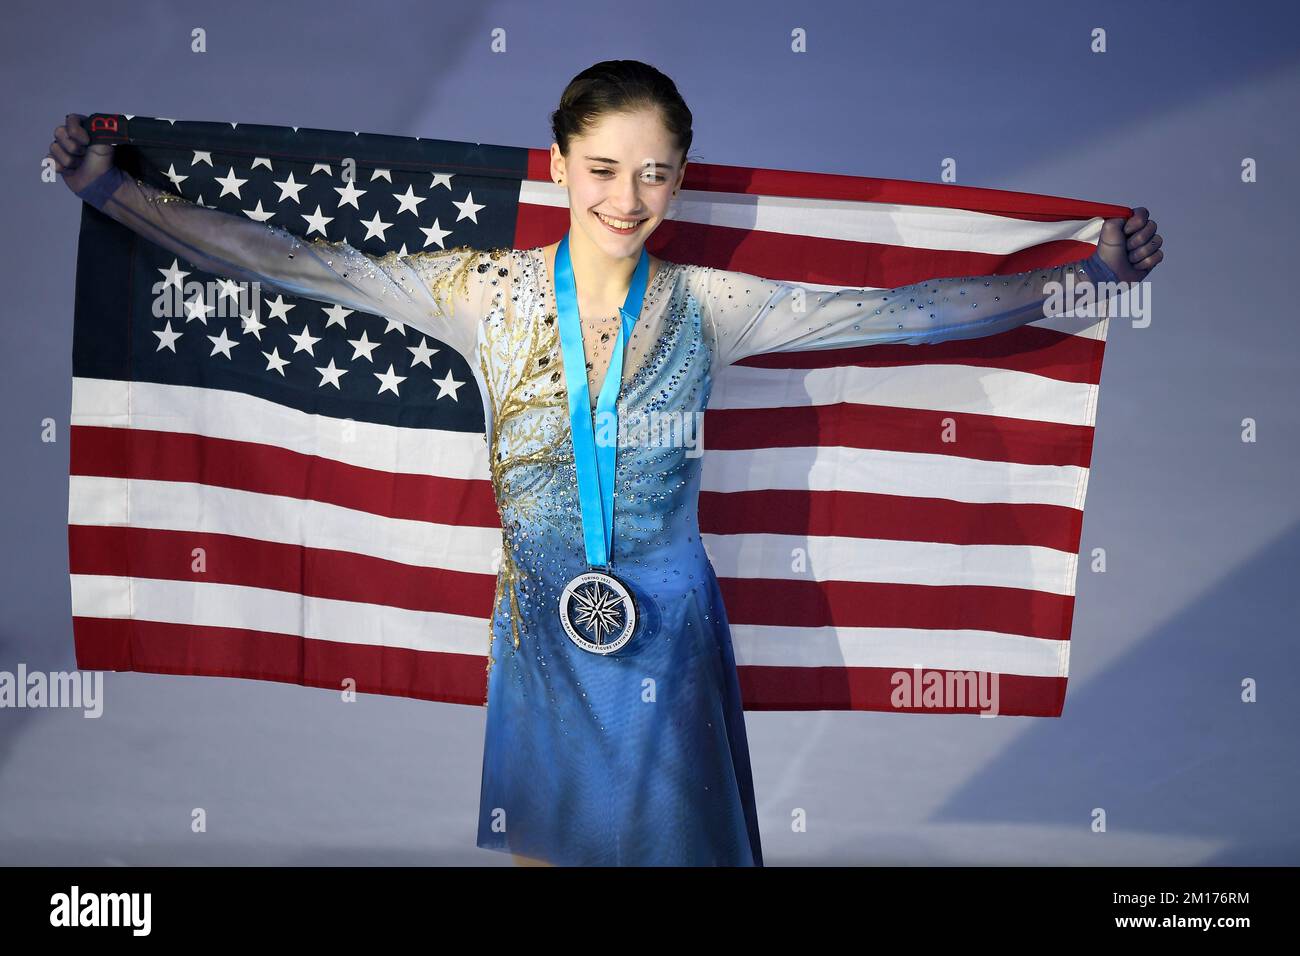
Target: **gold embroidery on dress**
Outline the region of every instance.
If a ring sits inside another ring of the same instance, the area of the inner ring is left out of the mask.
[[[473,256],[471,247],[464,245],[442,250],[417,252],[406,257],[416,268],[425,270],[424,280],[435,302],[440,308],[446,304],[445,316],[454,317],[456,298],[467,299],[470,294],[469,278],[471,270],[479,270],[482,256]],[[402,258],[398,252],[389,252],[378,260],[383,266],[396,265]],[[454,264],[449,268],[440,268],[443,260],[454,256],[461,257],[459,261],[452,260]],[[496,261],[504,250],[490,250],[483,254]]]
[[[506,425],[526,413],[555,407],[563,393],[552,388],[559,378],[558,369],[550,367],[556,341],[554,316],[533,321],[529,314],[519,315],[514,308],[511,284],[507,283],[503,320],[484,326],[485,344],[479,355],[480,370],[493,415],[488,442],[491,478],[503,531],[502,563],[494,600],[494,617],[502,599],[508,599],[513,647],[518,651],[524,620],[519,608],[519,586],[526,575],[514,558],[515,543],[505,511],[506,504],[519,515],[519,522],[535,527],[543,519],[537,494],[520,492],[509,487],[511,471],[527,466],[561,466],[565,460],[566,434],[560,428],[550,440],[544,438],[538,421],[508,437]],[[489,355],[498,355],[501,370],[498,382],[493,374]],[[488,673],[494,662],[489,641]]]

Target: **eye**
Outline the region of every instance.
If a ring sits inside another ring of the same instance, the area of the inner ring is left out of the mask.
[[[601,175],[613,172],[605,167],[600,169],[592,169],[591,172],[594,175]]]

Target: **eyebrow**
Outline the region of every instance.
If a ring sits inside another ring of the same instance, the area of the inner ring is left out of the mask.
[[[619,165],[619,161],[615,159],[607,157],[591,156],[588,155],[583,158],[595,162],[601,162],[613,165]],[[655,161],[642,165],[652,165],[659,168],[667,169],[671,169],[675,168],[674,164]]]

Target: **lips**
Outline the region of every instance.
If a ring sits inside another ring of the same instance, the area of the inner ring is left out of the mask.
[[[617,234],[626,235],[634,232],[647,220],[643,219],[633,221],[631,226],[625,227],[615,224],[629,222],[629,220],[614,220],[599,213],[593,212],[596,218],[601,221],[604,226],[611,231]]]

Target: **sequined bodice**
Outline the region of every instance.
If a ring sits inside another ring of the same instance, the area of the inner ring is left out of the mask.
[[[580,316],[588,378],[588,391],[590,407],[595,410],[601,388],[607,375],[620,323],[617,315],[593,314],[582,312]],[[540,280],[545,286],[545,301],[543,307],[548,315],[559,315],[554,288],[553,267],[548,261],[545,251],[541,247],[525,250],[538,260],[534,265]],[[624,371],[638,367],[648,345],[640,315],[628,341],[624,346]],[[660,260],[647,282],[642,317],[652,304],[651,300],[660,293],[664,278],[677,264]]]
[[[531,580],[543,600],[557,599],[560,587],[587,566],[554,296],[541,249],[510,251],[511,288],[485,314],[479,350],[479,372],[487,393],[488,441],[493,483],[503,528],[506,579]],[[625,348],[625,376],[617,403],[619,445],[616,455],[612,569],[634,577],[656,575],[668,593],[697,584],[708,559],[699,541],[696,507],[702,447],[702,422],[710,387],[709,353],[702,334],[699,303],[682,278],[683,268],[665,260],[649,284],[637,325]],[[596,395],[603,381],[589,378]]]

